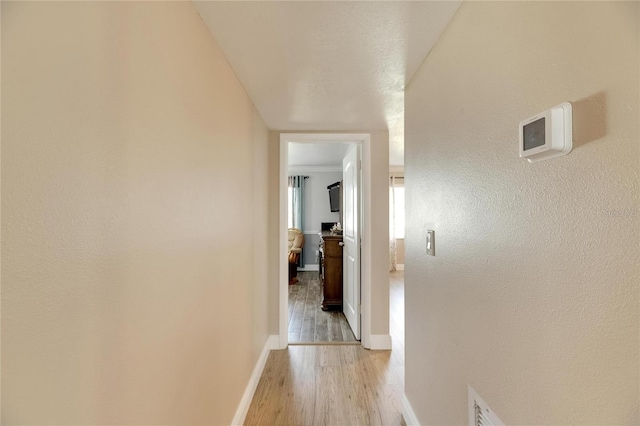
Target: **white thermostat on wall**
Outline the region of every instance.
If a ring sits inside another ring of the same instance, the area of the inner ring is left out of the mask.
[[[565,155],[569,153],[572,149],[572,106],[569,102],[565,102],[550,109],[521,122],[519,126],[519,150],[521,158],[525,158],[530,162],[535,162]]]

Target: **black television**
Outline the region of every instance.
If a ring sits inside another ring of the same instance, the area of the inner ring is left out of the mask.
[[[340,190],[341,182],[337,182],[327,187],[329,193],[330,209],[331,212],[340,212]]]

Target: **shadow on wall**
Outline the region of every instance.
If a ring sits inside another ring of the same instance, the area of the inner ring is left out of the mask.
[[[607,97],[606,93],[601,91],[578,101],[572,102],[573,114],[573,149],[591,142],[598,140],[606,136],[607,132],[606,114],[607,102]]]

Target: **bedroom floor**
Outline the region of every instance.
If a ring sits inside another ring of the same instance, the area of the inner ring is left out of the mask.
[[[295,344],[300,343],[316,343],[323,342],[359,344],[347,322],[343,312],[323,311],[320,306],[322,299],[322,289],[317,272],[298,272],[299,282],[289,286],[289,302],[288,311],[289,319],[289,343]]]

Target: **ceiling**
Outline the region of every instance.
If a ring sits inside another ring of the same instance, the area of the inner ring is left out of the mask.
[[[341,171],[342,165],[342,161],[347,151],[353,144],[347,143],[295,143],[291,142],[288,147],[288,165],[294,167],[328,167],[337,166]]]
[[[460,1],[393,1],[387,2],[335,1],[195,1],[196,8],[270,129],[293,131],[309,130],[330,131],[356,130],[361,131],[390,130],[390,165],[404,164],[404,88],[437,40],[459,6]]]

